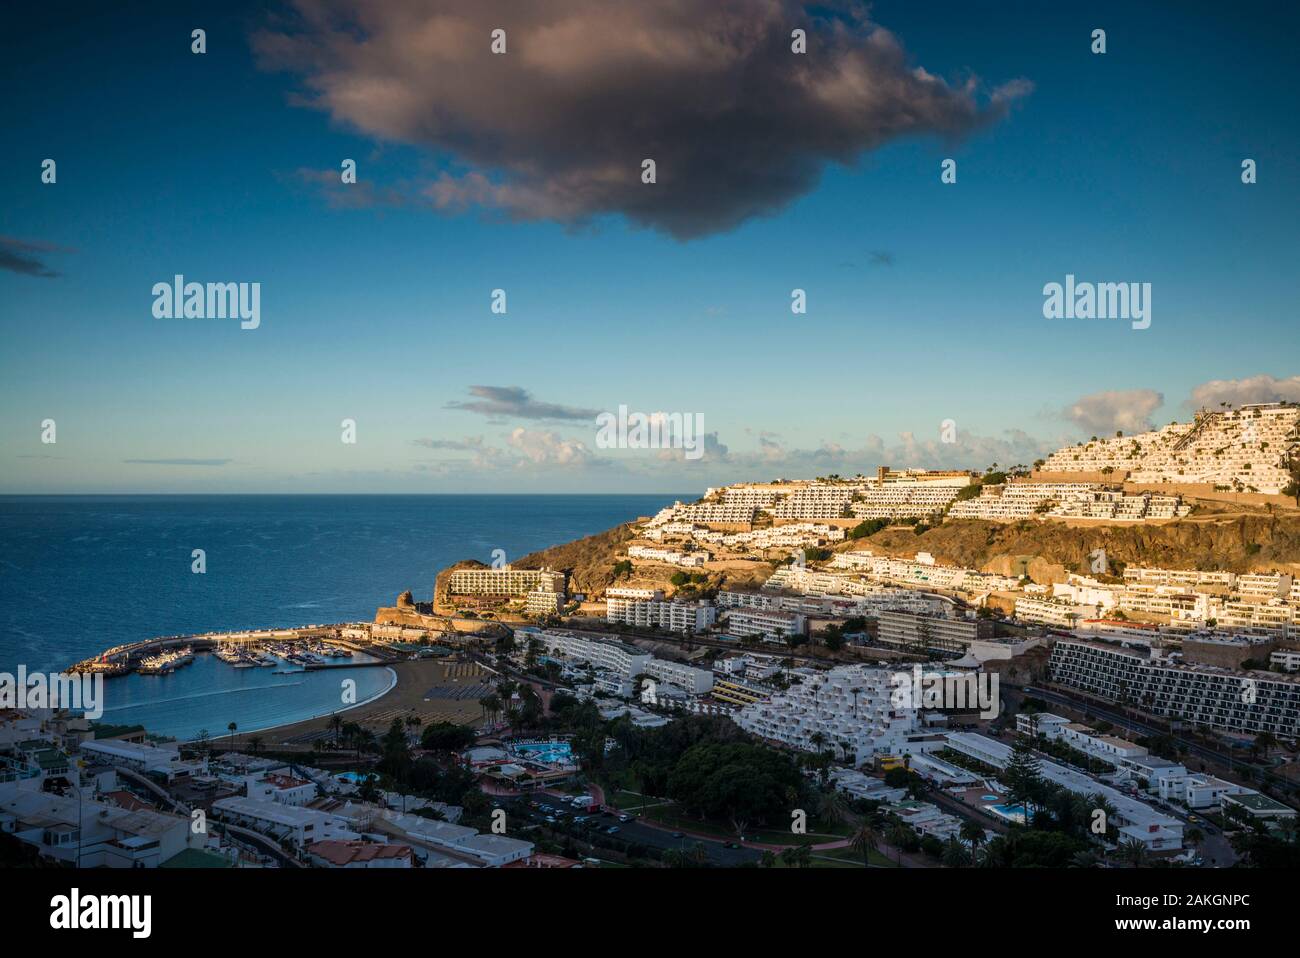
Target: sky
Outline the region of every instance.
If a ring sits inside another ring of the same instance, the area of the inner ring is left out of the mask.
[[[1300,187],[1300,68],[1291,47],[1300,14],[1284,3],[835,3],[552,0],[546,4],[315,0],[286,3],[71,4],[55,1],[8,11],[1,49],[0,154],[0,493],[664,492],[745,480],[871,471],[878,465],[978,468],[1028,462],[1077,439],[1187,419],[1198,405],[1300,398],[1300,345],[1295,311]],[[180,274],[189,282],[259,284],[257,328],[231,318],[160,318],[154,288]],[[1045,285],[1088,282],[1150,284],[1150,321],[1044,317]],[[595,417],[620,408],[702,422],[698,457],[683,449],[606,448]],[[806,53],[791,51],[793,29],[806,31]],[[356,183],[341,182],[344,160],[356,161]],[[792,312],[792,290],[804,291],[807,312]],[[505,30],[505,53],[493,53],[493,29]],[[1254,160],[1256,182],[1242,183],[1243,160]],[[655,182],[643,183],[644,159],[656,160]]]

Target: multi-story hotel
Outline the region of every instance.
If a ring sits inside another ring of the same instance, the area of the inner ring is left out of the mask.
[[[726,628],[729,633],[739,636],[759,636],[765,641],[778,642],[789,636],[806,634],[807,619],[801,613],[756,609],[734,608],[725,613]]]
[[[607,594],[605,621],[645,628],[657,627],[678,632],[703,632],[713,625],[717,616],[717,609],[709,602],[688,602],[612,597]]]
[[[709,693],[714,684],[714,674],[711,670],[699,668],[682,663],[653,658],[644,666],[644,673],[659,681],[678,687],[693,695],[703,695]]]
[[[1253,736],[1266,731],[1280,738],[1293,739],[1300,735],[1300,678],[1275,673],[1238,671],[1203,665],[1183,665],[1137,649],[1080,640],[1057,640],[1049,662],[1054,682],[1073,687],[1112,701],[1127,702],[1151,713],[1243,736]]]
[[[517,631],[528,638],[534,638],[541,642],[545,651],[550,654],[581,662],[588,662],[594,667],[606,669],[627,678],[645,672],[645,667],[652,658],[650,654],[625,643],[587,638],[560,631],[527,629],[521,629]]]
[[[563,593],[565,589],[565,574],[545,569],[533,570],[515,569],[507,566],[503,568],[472,568],[455,570],[449,574],[447,581],[447,592],[452,595],[482,595],[524,597],[530,592],[537,591]]]
[[[1146,567],[1129,566],[1122,572],[1126,584],[1134,584],[1191,587],[1220,587],[1227,590],[1233,589],[1237,578],[1234,573],[1222,571],[1180,570]]]
[[[920,730],[916,709],[895,706],[893,672],[856,665],[838,667],[824,673],[801,672],[801,681],[787,689],[735,712],[731,717],[740,727],[759,737],[806,751],[832,750],[836,755],[859,764],[878,754],[908,754],[912,749],[911,741]]]
[[[1022,596],[1015,600],[1015,616],[1023,622],[1071,628],[1085,619],[1096,617],[1099,613],[1097,606],[1082,605],[1068,600],[1048,597]]]
[[[990,639],[993,633],[992,621],[982,619],[956,619],[905,611],[878,611],[876,615],[879,625],[877,640],[884,644],[902,647],[961,653],[973,643]]]
[[[527,592],[523,611],[528,614],[535,615],[551,615],[558,614],[564,607],[564,596],[562,592],[539,590]]]
[[[861,571],[873,580],[898,584],[956,591],[981,592],[1019,589],[1020,583],[1017,578],[938,564],[929,553],[918,553],[914,559],[875,555],[869,551],[837,553],[829,563],[829,568]]]

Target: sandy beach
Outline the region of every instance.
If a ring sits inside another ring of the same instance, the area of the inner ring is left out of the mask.
[[[385,731],[394,718],[418,717],[423,725],[444,721],[460,724],[476,724],[483,718],[478,699],[489,693],[492,675],[474,663],[429,659],[397,662],[390,665],[397,678],[396,684],[386,693],[371,701],[337,713],[348,723],[356,723],[377,733]],[[257,733],[262,740],[264,748],[309,750],[315,742],[332,738],[329,714],[311,719],[263,730]]]

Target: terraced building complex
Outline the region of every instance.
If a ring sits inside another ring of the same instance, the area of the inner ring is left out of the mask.
[[[1274,403],[1249,405],[1223,412],[1199,411],[1192,423],[1173,423],[1161,429],[1136,435],[1099,439],[1056,451],[1043,462],[1044,473],[1110,472],[1138,483],[1212,484],[1233,489],[1272,494],[1280,493],[1291,480],[1285,463],[1300,444],[1300,405]]]

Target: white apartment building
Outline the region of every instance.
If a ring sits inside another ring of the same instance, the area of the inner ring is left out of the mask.
[[[650,526],[663,526],[671,523],[739,525],[752,525],[756,509],[754,505],[739,501],[704,501],[688,504],[677,502],[672,506],[662,510],[648,522]]]
[[[1099,610],[1097,606],[1087,606],[1061,599],[1030,596],[1019,596],[1015,602],[1015,617],[1023,622],[1071,628],[1085,619],[1099,617]]]
[[[607,599],[614,598],[650,601],[661,601],[665,598],[663,591],[657,588],[645,587],[613,586],[606,589],[605,594]]]
[[[1270,655],[1270,665],[1287,672],[1295,672],[1300,671],[1300,650],[1285,649],[1273,651]]]
[[[1254,736],[1266,731],[1280,738],[1295,739],[1300,733],[1300,678],[1272,673],[1239,671],[1203,665],[1182,665],[1140,650],[1088,641],[1058,639],[1049,660],[1053,680],[1059,684],[1074,687],[1112,701],[1130,703],[1143,710],[1193,724],[1244,736]]]
[[[526,597],[523,611],[527,614],[534,615],[553,615],[558,614],[564,609],[564,593],[538,590],[528,592]]]
[[[1236,576],[1236,591],[1242,595],[1257,596],[1267,598],[1287,598],[1293,589],[1294,577],[1288,574],[1271,573],[1273,574],[1240,574]]]
[[[862,572],[875,581],[956,591],[973,592],[1006,591],[1020,588],[1020,579],[938,564],[927,553],[921,553],[912,559],[875,555],[869,551],[837,553],[830,561],[829,567],[833,569],[846,569]]]
[[[502,568],[472,568],[456,570],[449,574],[447,584],[449,595],[485,595],[525,597],[529,592],[536,591],[563,593],[565,589],[565,577],[563,573],[549,570],[521,570],[506,566]]]
[[[645,672],[652,655],[624,643],[600,640],[578,636],[566,632],[548,631],[528,631],[528,637],[539,639],[547,653],[580,662],[587,662],[595,667],[606,669],[626,678]]]
[[[213,801],[212,814],[223,821],[244,826],[263,834],[278,839],[287,839],[299,847],[314,841],[323,839],[356,840],[362,836],[351,829],[350,823],[338,816],[308,808],[283,804],[269,799],[234,796]]]
[[[202,848],[207,836],[192,833],[190,818],[144,809],[132,811],[83,797],[65,796],[33,790],[15,789],[0,795],[0,830],[35,848],[42,858],[81,868],[156,868],[188,848]]]
[[[685,568],[696,568],[703,567],[712,557],[710,553],[703,551],[686,552],[638,545],[628,546],[627,552],[628,558],[646,561],[661,562]]]
[[[814,546],[845,540],[845,530],[821,523],[801,522],[793,523],[738,533],[696,533],[694,537],[701,541],[711,541],[733,549],[748,549],[797,548]]]
[[[965,619],[949,618],[904,611],[881,611],[877,613],[878,627],[878,641],[884,644],[907,648],[914,648],[962,653],[974,642],[988,640],[992,635],[992,622],[984,619]]]
[[[1060,483],[1029,481],[1017,481],[1002,485],[983,486],[978,497],[954,503],[947,513],[949,518],[971,518],[995,521],[1017,521],[1036,518],[1090,518],[1119,522],[1182,517],[1191,511],[1178,497],[1141,492],[1132,495],[1108,489],[1098,483]]]
[[[663,683],[680,688],[694,695],[705,695],[712,689],[714,684],[714,675],[712,671],[681,663],[655,658],[645,665],[644,673]]]
[[[1069,573],[1065,583],[1053,583],[1052,588],[1053,598],[1091,607],[1105,612],[1117,607],[1119,589],[1091,578]]]
[[[1233,573],[1220,571],[1182,570],[1129,566],[1124,569],[1123,578],[1126,584],[1140,584],[1158,586],[1174,586],[1192,589],[1199,587],[1218,587],[1228,591],[1234,590],[1237,576]]]
[[[624,624],[642,628],[660,628],[678,632],[703,632],[713,625],[717,617],[717,609],[710,603],[701,601],[692,602],[634,599],[606,596],[606,622]]]
[[[802,681],[764,701],[749,705],[731,715],[737,725],[755,735],[802,751],[832,750],[838,758],[858,765],[879,754],[911,754],[920,726],[916,710],[899,708],[894,706],[892,672],[855,665],[838,667],[822,673],[801,670]]]
[[[953,501],[961,487],[955,485],[919,484],[888,484],[879,488],[869,488],[857,495],[850,505],[850,510],[855,518],[864,520],[877,518],[892,519],[916,518],[925,519],[943,512]]]
[[[250,798],[272,801],[282,805],[303,807],[317,797],[318,787],[314,782],[286,774],[270,772],[257,776],[248,776],[245,781],[246,796]]]
[[[800,613],[756,609],[734,608],[724,613],[727,631],[740,637],[759,636],[763,641],[776,642],[783,641],[785,637],[806,634],[807,626],[806,617]]]
[[[808,520],[842,518],[850,514],[848,507],[858,490],[854,487],[845,485],[822,485],[818,484],[802,488],[790,494],[766,510],[775,518],[803,519]]]

